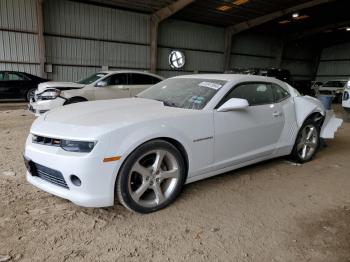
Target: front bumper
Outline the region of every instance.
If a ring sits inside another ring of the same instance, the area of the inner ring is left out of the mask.
[[[33,113],[37,116],[39,116],[47,112],[48,111],[63,105],[64,104],[66,100],[60,97],[55,98],[57,99],[49,100],[42,100],[34,101],[32,100],[28,106],[28,110]]]
[[[104,155],[96,152],[105,152],[108,144],[98,143],[91,153],[78,153],[68,152],[58,147],[37,144],[31,143],[31,135],[28,136],[24,156],[26,161],[30,161],[52,170],[57,170],[63,177],[67,187],[60,186],[58,183],[52,183],[52,181],[31,174],[30,169],[27,170],[26,177],[28,182],[44,191],[66,199],[80,206],[89,207],[101,207],[112,206],[114,203],[114,189],[115,181],[120,165],[119,161],[107,163],[103,162]],[[77,176],[81,181],[81,186],[76,186],[71,180],[71,175]]]
[[[338,128],[342,125],[343,121],[342,119],[338,118],[337,119],[333,110],[327,110],[325,119],[323,123],[320,135],[321,138],[329,139],[333,139]]]

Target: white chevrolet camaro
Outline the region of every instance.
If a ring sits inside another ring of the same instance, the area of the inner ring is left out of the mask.
[[[53,110],[40,117],[33,123],[26,144],[24,156],[27,168],[27,180],[36,187],[82,206],[91,207],[112,206],[117,199],[130,210],[142,213],[146,213],[158,210],[170,204],[179,194],[184,184],[203,179],[261,161],[281,156],[290,155],[298,162],[310,161],[318,150],[320,137],[331,138],[342,121],[332,116],[328,117],[321,103],[314,98],[301,96],[295,89],[285,83],[273,78],[247,75],[214,74],[216,75],[199,75],[181,76],[165,80],[140,93],[137,97],[131,98],[89,102],[70,105]]]

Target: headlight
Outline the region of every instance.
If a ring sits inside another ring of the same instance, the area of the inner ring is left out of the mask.
[[[47,100],[52,100],[56,98],[60,95],[61,91],[57,89],[52,89],[48,90],[42,93],[38,96],[40,98],[38,99]]]
[[[350,81],[348,81],[346,87],[346,88],[350,89]]]
[[[92,151],[97,142],[83,141],[75,141],[60,139],[48,137],[32,134],[32,143],[48,146],[51,146],[60,147],[65,150],[71,152],[78,152],[87,153]]]
[[[86,153],[91,152],[96,144],[96,142],[77,141],[65,140],[61,140],[61,148],[67,151],[72,152],[81,152]]]

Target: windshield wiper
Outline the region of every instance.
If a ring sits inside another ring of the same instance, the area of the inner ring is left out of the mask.
[[[180,107],[178,105],[173,102],[169,101],[164,101],[160,99],[154,99],[154,100],[162,102],[164,105],[165,106],[176,107]]]
[[[169,101],[161,101],[163,102],[165,106],[175,107],[179,107],[176,103]]]

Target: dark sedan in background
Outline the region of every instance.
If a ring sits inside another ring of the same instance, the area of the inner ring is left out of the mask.
[[[46,82],[49,80],[44,79],[37,76],[22,72],[6,71],[0,71],[0,99],[24,99],[30,102],[30,98],[34,95],[34,92],[37,88],[39,83]]]

